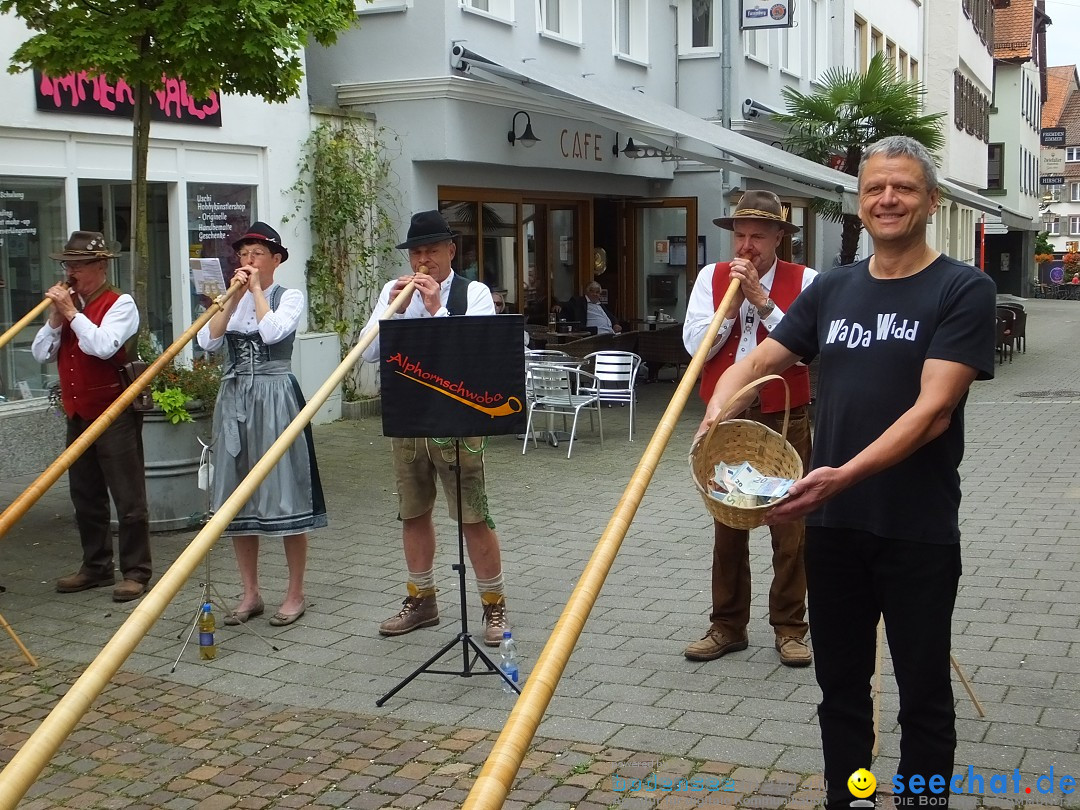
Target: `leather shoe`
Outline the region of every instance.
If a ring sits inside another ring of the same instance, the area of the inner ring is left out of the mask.
[[[439,624],[439,614],[435,594],[423,597],[410,595],[403,600],[401,609],[396,615],[382,622],[379,628],[379,634],[386,636],[393,636],[402,635],[423,627],[433,626]]]
[[[80,592],[92,588],[112,586],[116,579],[111,572],[107,575],[95,575],[80,571],[74,574],[59,578],[56,583],[56,593],[69,593]]]
[[[684,656],[690,661],[708,661],[717,659],[731,652],[746,650],[749,644],[746,638],[738,639],[729,638],[721,631],[714,627],[710,627],[705,636],[700,640],[689,645],[684,652]]]
[[[224,624],[230,626],[235,626],[246,622],[251,618],[259,616],[263,614],[265,609],[264,603],[261,599],[255,606],[248,610],[243,610],[235,609],[226,615],[224,619]]]
[[[112,597],[114,602],[125,602],[134,600],[144,594],[147,588],[145,583],[140,582],[128,579],[124,579],[114,587]]]
[[[777,636],[775,642],[775,646],[780,656],[781,663],[786,666],[793,667],[804,667],[812,664],[812,654],[806,641],[803,637]]]
[[[272,616],[269,620],[269,624],[273,626],[286,626],[292,624],[306,613],[306,600],[303,600],[300,607],[295,613],[286,613],[279,611]]]

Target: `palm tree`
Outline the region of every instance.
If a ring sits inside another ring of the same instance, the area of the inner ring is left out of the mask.
[[[856,177],[864,148],[876,141],[892,135],[907,135],[935,152],[945,144],[940,124],[945,113],[923,114],[921,108],[925,89],[919,82],[906,80],[878,53],[871,60],[865,73],[841,67],[830,68],[822,77],[820,90],[808,96],[790,88],[783,89],[787,112],[773,115],[773,121],[790,126],[785,148],[799,155],[822,164],[835,165],[838,157],[842,158],[842,171]],[[841,262],[854,262],[862,224],[856,214],[844,214],[839,202],[815,201],[813,208],[831,221],[842,222]]]

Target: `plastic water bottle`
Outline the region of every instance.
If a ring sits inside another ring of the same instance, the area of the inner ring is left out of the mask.
[[[517,647],[510,630],[504,630],[503,639],[500,645],[500,652],[501,656],[500,669],[515,685],[519,685],[519,673],[517,655]],[[503,679],[502,686],[504,691],[511,694],[516,694],[514,689]]]
[[[216,628],[215,618],[212,612],[211,602],[207,601],[203,605],[199,621],[199,636],[200,658],[206,660],[215,659],[217,650],[214,633]]]

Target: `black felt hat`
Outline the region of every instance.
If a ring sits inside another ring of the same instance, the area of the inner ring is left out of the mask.
[[[280,254],[283,262],[288,259],[288,251],[281,243],[280,236],[277,231],[264,222],[257,221],[250,226],[245,234],[232,243],[233,250],[239,250],[242,245],[252,243],[259,243],[263,244],[274,253]]]
[[[451,240],[459,234],[452,231],[444,217],[436,210],[415,213],[412,217],[406,240],[395,247],[402,249],[408,249],[422,245]]]

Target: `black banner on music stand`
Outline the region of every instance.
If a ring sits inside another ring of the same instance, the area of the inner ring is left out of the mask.
[[[524,353],[524,318],[520,315],[477,316],[384,320],[380,322],[380,359],[383,432],[388,437],[468,437],[524,433],[526,425]]]

